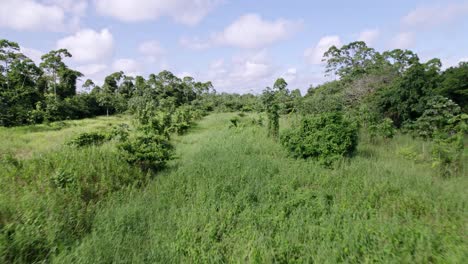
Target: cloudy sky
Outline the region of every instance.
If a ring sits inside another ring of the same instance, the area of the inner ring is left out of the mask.
[[[277,77],[284,77],[289,83],[291,89],[299,88],[304,92],[311,83],[315,85],[326,81],[321,56],[331,45],[340,45],[356,40],[363,40],[379,51],[397,48],[411,49],[417,52],[424,61],[434,57],[441,58],[446,68],[468,58],[468,0],[398,0],[386,1],[364,0],[334,0],[322,1],[300,0],[69,0],[0,0],[0,38],[5,38],[19,43],[25,53],[37,62],[44,52],[65,47],[74,55],[66,63],[99,83],[108,74],[121,69],[131,75],[155,73],[167,69],[179,76],[189,75],[203,81],[211,80],[218,91],[236,92],[240,93],[261,91],[265,86],[272,84]]]

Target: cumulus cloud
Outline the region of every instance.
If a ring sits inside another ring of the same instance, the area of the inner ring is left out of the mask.
[[[95,0],[94,2],[98,13],[104,15],[113,17],[126,22],[132,22],[154,20],[166,15],[179,23],[189,25],[196,25],[211,11],[220,4],[220,0],[145,0]]]
[[[4,0],[1,2],[0,15],[0,27],[10,28],[16,30],[34,30],[57,31],[62,30],[65,26],[65,13],[63,9],[56,5],[44,4],[31,0]]]
[[[221,45],[231,46],[249,49],[264,47],[276,42],[287,38],[299,30],[302,26],[302,22],[283,19],[279,19],[270,21],[263,19],[259,14],[247,14],[242,16],[228,26],[221,32],[213,33],[209,39],[204,41],[197,37],[193,38],[181,38],[180,42],[183,46],[195,49],[200,49],[207,48],[212,46]]]
[[[64,31],[70,29],[75,29],[79,27],[80,17],[84,15],[87,7],[87,0],[45,0],[41,1],[35,0],[1,0],[0,19],[0,27],[10,28],[16,30],[41,31]]]
[[[464,15],[468,14],[468,2],[462,3],[450,3],[443,5],[423,6],[416,9],[412,11],[402,18],[402,23],[407,26],[422,27],[429,27],[451,22]]]
[[[394,37],[392,41],[392,48],[403,49],[407,49],[411,47],[414,43],[415,40],[414,33],[410,32],[401,32]]]
[[[330,47],[335,46],[339,47],[343,44],[341,44],[341,40],[339,36],[334,35],[332,36],[326,36],[321,38],[317,44],[313,47],[309,48],[305,50],[304,55],[305,56],[307,61],[312,64],[321,64],[322,62],[323,56],[324,54]]]
[[[194,37],[188,38],[190,37],[181,37],[178,43],[184,47],[195,50],[201,50],[206,49],[212,46],[212,42],[211,44],[210,40],[203,40],[198,37]]]
[[[80,62],[88,62],[101,60],[107,58],[112,55],[113,51],[114,44],[114,40],[112,35],[108,29],[103,29],[99,32],[91,29],[84,29],[77,32],[73,35],[60,39],[57,43],[57,48],[66,48],[72,55],[73,60]]]
[[[284,74],[282,76],[286,81],[286,82],[290,83],[296,80],[297,76],[297,69],[295,68],[288,68]]]
[[[98,64],[88,64],[75,67],[77,68],[75,69],[82,73],[86,76],[95,76],[101,73],[107,69],[108,68],[107,65],[103,64]]]
[[[139,62],[133,59],[125,58],[121,58],[123,59],[118,59],[113,62],[112,67],[114,71],[123,71],[126,75],[133,76],[141,75],[143,67],[142,66]]]
[[[259,91],[269,84],[273,82],[272,79],[276,69],[266,51],[262,50],[257,52],[249,52],[235,55],[227,62],[222,59],[213,61],[204,75],[200,76],[201,79],[211,80],[214,86],[218,91],[225,92],[237,92],[242,93],[255,91]]]
[[[165,51],[164,49],[158,41],[154,40],[150,40],[142,43],[138,46],[138,51],[143,55],[144,55],[146,60],[153,63],[154,62],[159,58],[161,58],[163,54],[164,55]]]
[[[367,45],[370,46],[374,43],[379,36],[380,35],[380,31],[377,29],[370,29],[360,32],[360,33],[357,40],[366,42]]]

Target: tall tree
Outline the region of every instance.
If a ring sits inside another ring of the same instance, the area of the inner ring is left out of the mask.
[[[324,60],[326,63],[326,74],[334,73],[343,79],[352,79],[374,71],[382,67],[383,61],[382,55],[373,49],[367,46],[365,42],[361,41],[355,41],[357,42],[352,42],[339,48],[335,46],[330,47],[328,51],[324,55]]]
[[[60,50],[55,50],[41,56],[42,61],[39,66],[45,71],[49,78],[49,90],[51,85],[53,89],[54,96],[57,100],[57,89],[59,78],[59,72],[63,72],[68,68],[62,60],[67,57],[72,57],[72,56],[67,49],[58,49]]]

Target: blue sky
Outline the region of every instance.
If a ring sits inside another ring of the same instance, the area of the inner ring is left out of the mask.
[[[424,1],[397,0],[388,1],[356,0],[352,1],[260,0],[132,0],[0,0],[0,37],[20,43],[25,54],[38,61],[41,54],[57,48],[66,48],[73,54],[73,58],[67,60],[67,64],[100,83],[106,75],[120,69],[131,75],[155,73],[167,69],[179,76],[190,75],[202,81],[211,80],[218,91],[236,92],[240,93],[261,91],[265,86],[272,84],[277,77],[283,77],[288,81],[290,89],[300,88],[304,92],[310,84],[316,85],[328,80],[323,73],[324,67],[320,60],[324,51],[332,45],[341,45],[356,40],[364,40],[371,46],[380,51],[396,48],[410,49],[418,53],[423,60],[435,57],[441,58],[446,68],[468,59],[468,0]]]

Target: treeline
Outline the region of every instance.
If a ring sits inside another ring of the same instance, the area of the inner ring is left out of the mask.
[[[377,137],[392,138],[397,131],[432,141],[433,166],[441,168],[443,174],[457,174],[461,165],[468,118],[468,62],[462,62],[457,66],[443,70],[440,59],[432,59],[423,63],[413,51],[398,49],[381,53],[369,47],[363,42],[353,42],[341,47],[332,47],[323,55],[327,74],[336,76],[336,80],[309,89],[304,97],[297,96],[294,91],[290,92],[284,79],[278,79],[272,88],[265,89],[262,96],[265,108],[269,117],[269,134],[275,137],[279,136],[278,118],[280,113],[290,113],[296,111],[301,114],[302,120],[299,125],[281,135],[281,142],[295,157],[313,157],[328,166],[339,157],[352,155],[357,145],[357,135],[360,127],[372,140]]]
[[[140,76],[134,77],[126,75],[123,71],[113,73],[106,77],[101,86],[96,85],[92,80],[88,79],[83,83],[83,89],[89,92],[77,92],[77,80],[84,76],[79,72],[70,68],[65,64],[64,59],[72,56],[66,49],[54,50],[42,56],[42,62],[38,65],[22,53],[18,44],[7,40],[0,40],[0,126],[12,126],[28,124],[33,124],[70,119],[77,119],[107,114],[122,113],[128,110],[135,109],[136,105],[149,101],[154,101],[158,107],[170,109],[174,109],[182,105],[192,105],[210,111],[216,108],[223,109],[220,98],[230,96],[224,95],[217,95],[210,82],[197,82],[190,77],[179,78],[167,70],[156,75],[151,73],[147,79]],[[234,101],[228,108],[236,108]]]

